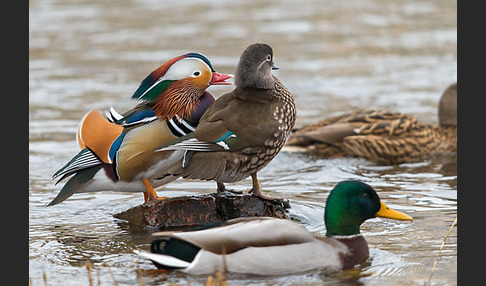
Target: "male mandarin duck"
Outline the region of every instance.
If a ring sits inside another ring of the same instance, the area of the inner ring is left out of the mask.
[[[232,84],[224,81],[234,76],[215,72],[207,57],[199,53],[190,53],[168,60],[144,79],[131,98],[141,101],[137,106],[120,116],[112,107],[106,120],[99,110],[92,110],[85,115],[78,126],[77,139],[81,151],[70,161],[53,175],[53,178],[61,177],[59,181],[72,175],[56,197],[47,206],[52,206],[65,200],[75,193],[108,190],[134,192],[144,192],[145,202],[158,197],[152,188],[166,183],[176,178],[167,178],[163,181],[154,180],[154,176],[166,161],[172,160],[170,154],[152,151],[156,147],[194,131],[203,113],[216,100],[206,89],[211,85]]]
[[[369,249],[366,240],[360,233],[360,225],[369,218],[380,217],[402,220],[412,220],[412,217],[388,207],[381,201],[373,188],[365,183],[357,181],[343,181],[338,183],[330,193],[327,199],[324,217],[327,232],[325,237],[312,235],[302,226],[290,220],[265,217],[256,217],[238,218],[207,226],[197,230],[178,232],[161,232],[152,234],[158,238],[151,243],[151,252],[134,250],[137,254],[150,260],[160,269],[177,270],[194,275],[214,273],[223,268],[223,260],[227,272],[260,275],[278,275],[309,271],[314,269],[331,270],[348,269],[365,261],[369,256]]]
[[[277,154],[283,146],[295,123],[296,111],[294,99],[287,89],[272,73],[272,69],[278,69],[273,60],[273,51],[271,47],[265,44],[257,43],[247,47],[243,52],[239,60],[235,73],[235,89],[217,99],[206,111],[201,118],[195,131],[172,142],[163,145],[157,150],[162,153],[183,152],[183,156],[176,164],[166,169],[160,178],[182,177],[191,179],[212,180],[217,181],[217,190],[221,192],[226,190],[224,183],[239,181],[251,175],[253,184],[250,193],[261,198],[272,200],[276,199],[262,193],[257,177],[257,172],[269,163]]]
[[[325,119],[317,123],[306,126],[295,131],[290,135],[285,147],[301,147],[305,150],[326,157],[341,155],[363,157],[375,162],[385,164],[397,164],[418,161],[428,156],[440,153],[457,151],[457,82],[447,88],[441,97],[438,110],[439,120],[439,126],[427,125],[420,122],[412,116],[406,114],[384,110],[366,110],[353,112],[330,118]]]

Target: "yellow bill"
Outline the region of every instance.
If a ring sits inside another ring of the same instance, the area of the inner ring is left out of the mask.
[[[380,208],[376,215],[378,217],[388,218],[392,219],[401,220],[412,220],[414,219],[410,216],[401,212],[392,209],[388,207],[380,200]]]

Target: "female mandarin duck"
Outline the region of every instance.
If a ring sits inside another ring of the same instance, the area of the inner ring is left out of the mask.
[[[326,119],[317,123],[306,126],[293,132],[287,141],[286,146],[302,147],[309,151],[325,157],[340,155],[363,157],[382,164],[397,164],[418,161],[428,156],[443,152],[455,152],[457,148],[457,83],[453,83],[445,90],[439,102],[439,126],[426,125],[421,123],[410,115],[384,110],[368,110],[354,112]]]
[[[77,137],[78,145],[82,150],[70,161],[53,175],[53,178],[62,177],[59,181],[74,174],[63,187],[58,195],[48,206],[58,204],[77,192],[90,192],[106,190],[135,192],[139,191],[144,192],[145,201],[157,198],[152,185],[158,186],[175,179],[154,180],[154,176],[164,163],[173,159],[167,154],[152,151],[158,146],[194,131],[203,113],[214,101],[213,96],[205,90],[211,85],[232,84],[224,81],[234,76],[215,72],[209,60],[201,53],[189,53],[170,60],[155,70],[142,81],[132,98],[141,101],[137,106],[122,115],[111,109],[107,121],[98,110],[92,110],[85,115],[78,127]]]
[[[235,219],[208,226],[200,230],[181,232],[161,232],[152,234],[158,238],[151,243],[151,252],[134,250],[138,254],[149,259],[159,268],[172,270],[177,269],[190,274],[211,274],[223,268],[223,253],[227,272],[262,275],[278,275],[309,271],[314,269],[331,270],[347,269],[363,262],[369,257],[369,249],[366,241],[360,233],[360,225],[369,218],[380,217],[402,220],[413,220],[409,215],[390,209],[382,202],[371,186],[358,181],[343,181],[338,183],[328,196],[324,216],[327,232],[325,237],[317,237],[308,232],[304,227],[290,220],[265,217],[251,217]]]
[[[201,118],[195,131],[175,141],[161,146],[158,151],[162,153],[182,152],[181,159],[165,171],[160,178],[180,177],[192,179],[213,180],[217,182],[218,191],[225,191],[224,182],[237,182],[251,175],[253,184],[250,193],[265,199],[274,199],[262,193],[257,178],[257,172],[269,163],[277,154],[283,146],[295,123],[296,112],[295,103],[292,96],[285,86],[272,74],[272,69],[278,69],[273,60],[273,52],[271,47],[265,44],[258,43],[249,46],[243,51],[235,72],[235,89],[217,99],[206,111]]]

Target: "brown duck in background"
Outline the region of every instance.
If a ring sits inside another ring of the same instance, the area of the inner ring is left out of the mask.
[[[415,162],[434,154],[457,151],[457,83],[453,83],[445,90],[439,102],[439,126],[426,125],[420,122],[412,116],[398,112],[383,110],[365,110],[353,112],[326,119],[293,131],[286,143],[286,149],[291,146],[325,157],[346,156],[362,157],[381,164],[398,164],[406,162]]]

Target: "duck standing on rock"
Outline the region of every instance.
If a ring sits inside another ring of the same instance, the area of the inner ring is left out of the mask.
[[[282,148],[295,123],[296,111],[294,99],[286,87],[272,74],[272,70],[278,69],[273,60],[273,50],[268,44],[257,43],[247,47],[243,52],[238,63],[235,74],[235,89],[217,99],[206,111],[201,118],[195,131],[175,141],[159,146],[158,151],[162,153],[171,152],[184,152],[180,162],[170,167],[160,179],[164,179],[168,177],[179,177],[204,180],[213,180],[217,182],[217,190],[221,192],[226,190],[224,183],[239,181],[251,175],[253,184],[250,193],[261,198],[271,200],[276,199],[262,193],[256,174],[273,159]]]
[[[325,270],[335,270],[348,269],[365,261],[369,256],[369,249],[366,240],[360,233],[360,226],[365,220],[376,217],[381,217],[402,220],[412,220],[412,217],[389,208],[381,201],[372,187],[359,181],[342,181],[336,185],[327,198],[324,218],[327,231],[326,237],[318,237],[310,233],[302,226],[290,220],[265,217],[251,217],[234,219],[211,225],[199,230],[179,232],[161,232],[152,234],[158,238],[151,243],[151,252],[135,250],[137,254],[150,260],[160,269],[176,270],[195,275],[212,274],[224,268],[229,272],[260,275],[275,275],[290,274],[318,269]]]
[[[53,178],[61,177],[57,183],[65,178],[72,176],[66,183],[58,194],[47,206],[51,206],[62,202],[75,193],[101,191],[105,190],[131,192],[144,192],[145,202],[158,198],[152,186],[160,186],[176,178],[166,178],[166,180],[155,180],[154,176],[175,158],[152,150],[162,144],[169,142],[194,131],[202,115],[215,99],[206,89],[211,85],[232,84],[224,81],[234,76],[216,73],[207,57],[200,53],[190,53],[168,60],[144,79],[131,98],[141,102],[136,106],[122,115],[111,109],[106,119],[99,110],[92,110],[85,115],[78,126],[77,139],[81,151],[64,166],[54,174]]]
[[[340,156],[347,156],[362,157],[381,164],[398,164],[408,162],[415,162],[423,159],[427,156],[441,153],[457,151],[457,83],[453,83],[445,90],[440,100],[438,112],[439,118],[439,126],[427,125],[420,122],[412,116],[398,112],[394,112],[386,110],[365,110],[353,112],[330,118],[325,119],[319,122],[301,128],[295,131],[290,135],[285,147],[295,147],[299,150],[309,151],[325,157]]]

